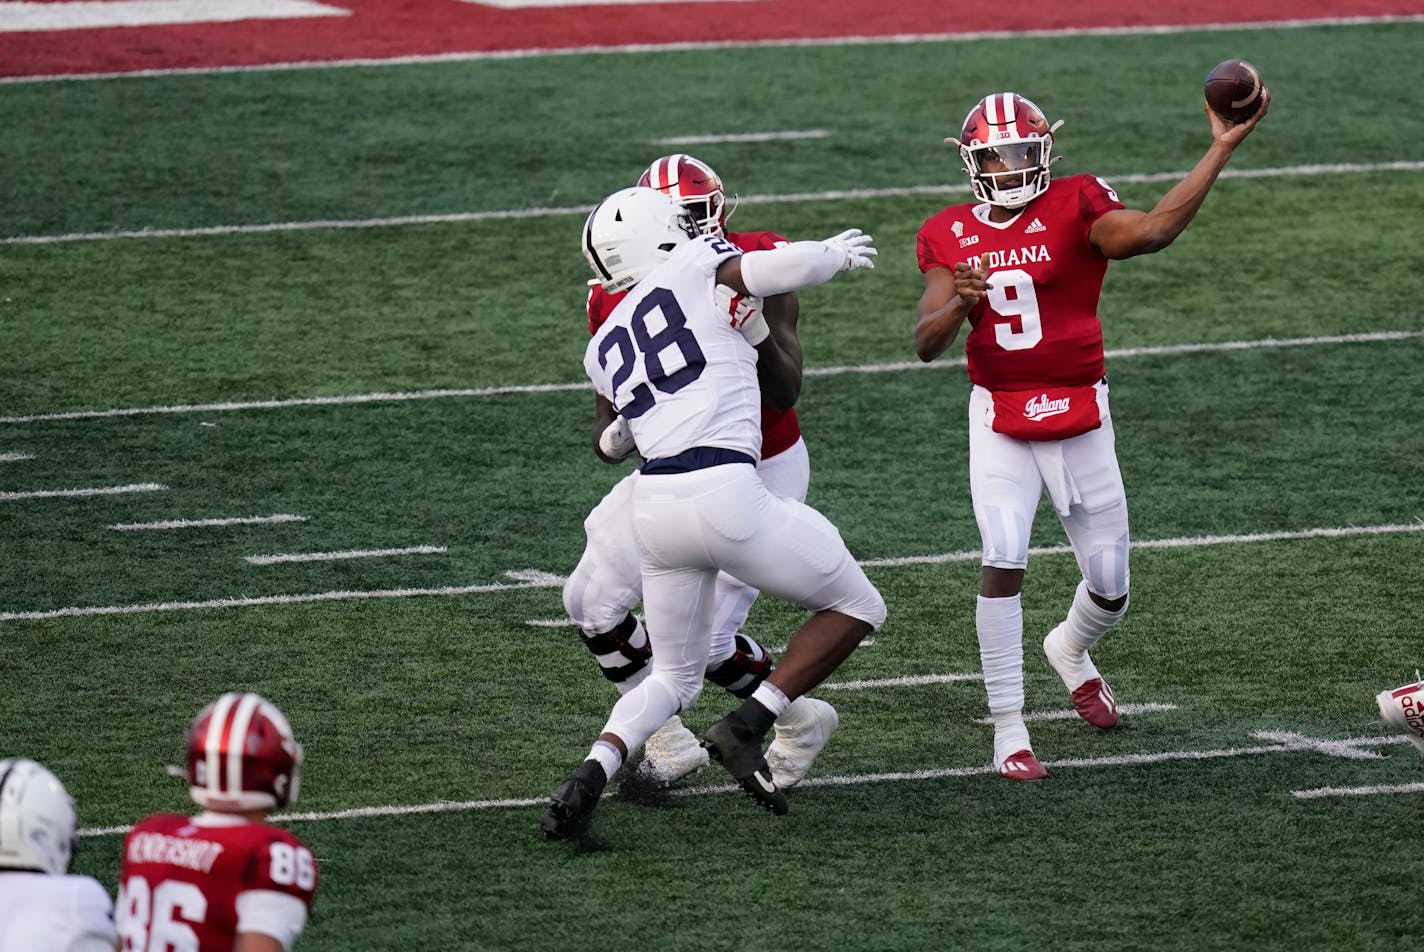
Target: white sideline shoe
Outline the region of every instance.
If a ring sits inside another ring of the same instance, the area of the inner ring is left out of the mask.
[[[775,738],[766,751],[766,759],[776,786],[783,790],[793,787],[802,780],[838,726],[838,713],[832,705],[819,699],[803,696],[792,703],[774,725]]]
[[[660,785],[669,785],[689,775],[708,764],[710,757],[695,734],[683,725],[679,717],[674,714],[644,744],[644,757],[637,770]]]
[[[1424,755],[1424,680],[1392,690],[1381,691],[1376,697],[1382,719],[1390,726],[1400,731]]]

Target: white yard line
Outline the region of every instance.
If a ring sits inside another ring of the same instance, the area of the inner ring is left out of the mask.
[[[1295,18],[1221,23],[945,33],[908,34],[802,39],[783,39],[637,44],[495,51],[475,51],[376,58],[292,62],[222,67],[194,67],[140,70],[126,72],[59,74],[0,78],[0,85],[74,81],[96,81],[188,75],[237,74],[256,72],[343,68],[392,67],[429,64],[584,55],[606,55],[758,48],[787,48],[979,42],[1003,40],[1113,36],[1172,35],[1205,32],[1227,32],[1424,22],[1424,14],[1329,17],[1314,19]]]
[[[102,487],[0,492],[0,501],[27,500],[31,499],[85,497],[147,492],[158,492],[165,491],[170,487],[159,483],[140,483]]]
[[[273,514],[260,516],[167,520],[138,523],[111,524],[107,526],[109,530],[127,532],[133,531],[166,530],[243,525],[301,522],[307,521],[305,516],[290,514]]]
[[[328,561],[424,554],[442,554],[448,551],[445,546],[420,545],[410,547],[377,549],[275,554],[271,555],[251,555],[244,557],[245,562],[255,565],[269,565],[285,563],[294,563]]]
[[[874,689],[892,687],[910,687],[934,684],[954,683],[972,681],[982,681],[982,674],[977,672],[917,675],[877,679],[867,679],[833,682],[824,682],[817,687],[816,691],[857,690]]]
[[[16,462],[32,460],[36,457],[32,454],[21,452],[0,452],[0,462]]]
[[[142,614],[158,612],[217,608],[235,608],[268,605],[435,596],[457,596],[529,589],[561,588],[567,577],[538,570],[506,571],[512,583],[491,583],[433,588],[413,588],[363,591],[337,591],[306,594],[224,598],[202,601],[184,601],[123,605],[71,607],[37,611],[0,612],[0,622],[41,620],[64,617]],[[1418,523],[1335,528],[1327,527],[1293,531],[1144,540],[1131,543],[1132,548],[1182,548],[1228,544],[1244,544],[1324,538],[1349,538],[1424,532],[1424,520]],[[903,558],[861,560],[863,567],[888,567],[961,561],[977,558],[977,554],[960,552]],[[1071,551],[1065,546],[1030,549],[1031,554],[1062,554]],[[950,676],[924,676],[937,678]]]
[[[522,384],[477,388],[442,389],[251,401],[238,401],[87,410],[76,410],[0,417],[0,424],[14,424],[153,415],[183,414],[281,409],[309,406],[351,405],[459,398],[476,398],[521,394],[560,393],[590,391],[591,384],[583,382],[556,384]],[[1107,360],[1196,353],[1229,352],[1312,346],[1395,342],[1424,338],[1424,330],[1398,330],[1292,338],[1269,338],[1215,342],[1198,342],[1105,350]],[[806,368],[805,376],[822,377],[929,370],[935,371],[964,366],[965,360],[961,357],[932,362],[906,361]]]
[[[1169,703],[1150,703],[1120,704],[1118,710],[1120,714],[1133,716],[1177,710],[1177,705]],[[1046,711],[1026,712],[1023,716],[1024,722],[1068,721],[1076,719],[1079,714],[1072,708]],[[973,718],[973,723],[983,725],[992,725],[992,718]]]
[[[1326,787],[1291,791],[1293,796],[1300,799],[1311,799],[1353,796],[1370,796],[1415,793],[1424,793],[1424,781],[1404,784],[1349,787]]]
[[[1195,750],[1181,750],[1044,761],[1049,769],[1068,769],[1106,767],[1125,767],[1174,762],[1190,762],[1285,753],[1329,753],[1330,749],[1383,745],[1406,742],[1403,737],[1327,739],[1314,739],[1291,734],[1301,740],[1297,743],[1272,743],[1256,746]],[[439,801],[425,804],[360,807],[340,810],[281,814],[272,817],[273,822],[323,821],[388,817],[435,813],[535,807],[547,803],[547,795],[529,798],[486,799],[465,801]],[[990,763],[975,766],[818,777],[808,777],[797,788],[860,786],[873,783],[918,781],[949,778],[994,775],[996,770]],[[708,784],[673,789],[674,796],[689,796],[737,791],[734,784]],[[82,838],[127,834],[133,826],[111,826],[80,829],[77,834]],[[1407,790],[1424,789],[1424,784],[1410,784]]]
[[[312,220],[308,221],[217,225],[191,228],[153,229],[0,237],[0,245],[26,245],[137,239],[169,239],[324,230],[381,228],[403,226],[587,215],[593,204],[573,206],[546,207],[356,219]],[[744,196],[739,200],[746,205],[842,201],[918,196],[943,196],[968,193],[968,185],[952,184]],[[1399,160],[1375,163],[1315,164],[1254,169],[1226,168],[1219,179],[1237,179],[1369,174],[1424,171],[1424,160]],[[1186,175],[1184,171],[1148,173],[1132,173],[1104,176],[1113,185],[1176,182]]]
[[[670,137],[654,140],[654,144],[675,146],[726,143],[766,142],[771,141],[792,141],[812,139],[823,139],[829,137],[830,133],[822,128],[811,130],[787,130],[771,132],[692,135]]]

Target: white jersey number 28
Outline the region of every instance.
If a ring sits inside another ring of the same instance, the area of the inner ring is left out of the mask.
[[[611,381],[615,396],[632,375],[640,355],[648,383],[639,383],[632,388],[626,401],[615,408],[626,419],[636,418],[649,410],[655,402],[653,387],[664,393],[675,393],[699,378],[706,364],[705,357],[681,307],[672,292],[665,288],[656,288],[637,304],[630,322],[631,331],[623,326],[615,326],[600,344],[598,355],[601,366],[608,367],[611,351],[617,350],[618,364]],[[655,310],[661,315],[664,326],[656,332],[649,330],[648,317]],[[669,372],[665,360],[671,362],[673,348],[681,355],[680,365]]]

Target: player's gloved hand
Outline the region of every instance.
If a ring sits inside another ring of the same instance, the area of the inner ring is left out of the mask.
[[[874,269],[873,258],[879,253],[872,245],[872,237],[863,233],[860,229],[852,228],[823,241],[827,246],[844,254],[845,260],[840,267],[841,271],[860,269]]]
[[[600,451],[609,459],[620,460],[628,456],[636,447],[634,439],[626,421],[622,416],[618,416],[600,433],[599,444]]]
[[[725,285],[717,284],[714,290],[714,306],[717,314],[740,332],[754,346],[758,345],[770,335],[769,327],[765,318],[762,298],[754,295],[742,295]]]

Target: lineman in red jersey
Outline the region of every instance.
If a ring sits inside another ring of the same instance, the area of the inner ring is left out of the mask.
[[[617,483],[585,520],[586,549],[563,589],[564,604],[604,676],[624,695],[651,673],[651,652],[646,633],[633,611],[642,598],[641,570],[632,523],[631,494],[637,471]],[[799,311],[795,292],[768,297],[761,305],[768,325],[795,366],[758,369],[763,393],[761,478],[774,493],[804,502],[810,480],[809,458],[793,405],[800,391],[801,349],[796,329]],[[715,620],[707,677],[739,698],[748,698],[772,671],[772,660],[761,644],[740,630],[759,592],[723,572],[717,580]],[[726,232],[730,211],[721,179],[711,167],[691,156],[676,153],[653,161],[637,184],[658,189],[690,209],[704,233],[725,237],[744,251],[770,250],[789,241],[775,232]],[[839,723],[836,711],[828,702],[801,696],[774,723],[775,738],[765,754],[776,784],[786,790],[801,780]],[[708,763],[708,753],[675,714],[646,742],[640,772],[656,785],[667,785]],[[632,452],[631,436],[621,443],[613,435],[626,430],[607,399],[597,398],[593,438],[599,456],[616,463]],[[606,293],[598,281],[591,281],[587,307],[590,333],[595,333],[627,292]],[[723,306],[756,309],[757,301],[727,300]]]
[[[1125,614],[1129,592],[1127,504],[1116,455],[1097,306],[1108,261],[1154,252],[1169,245],[1191,221],[1233,152],[1266,113],[1271,95],[1267,89],[1256,115],[1236,126],[1207,111],[1213,141],[1195,167],[1148,212],[1126,209],[1104,180],[1082,174],[1052,181],[1049,169],[1055,131],[1035,104],[1011,91],[988,96],[971,109],[956,140],[977,202],[948,207],[927,220],[918,234],[918,261],[925,278],[915,331],[916,353],[928,362],[953,345],[966,318],[971,326],[965,345],[970,380],[969,437],[971,494],[984,552],[976,621],[984,681],[995,729],[994,766],[1011,780],[1041,780],[1047,773],[1034,755],[1023,718],[1023,618],[1020,598],[1033,517],[1045,488],[1067,534],[1083,577],[1065,617],[1044,639],[1044,653],[1069,690],[1077,714],[1097,728],[1111,728],[1119,719],[1115,698],[1086,652]]]
[[[194,720],[187,737],[187,778],[191,797],[205,811],[195,816],[159,813],[140,822],[124,840],[117,917],[122,951],[131,952],[160,949],[182,952],[276,952],[289,949],[305,925],[317,885],[317,865],[309,848],[290,832],[264,822],[272,810],[290,806],[296,799],[302,753],[282,712],[258,694],[230,692],[208,705]]]

